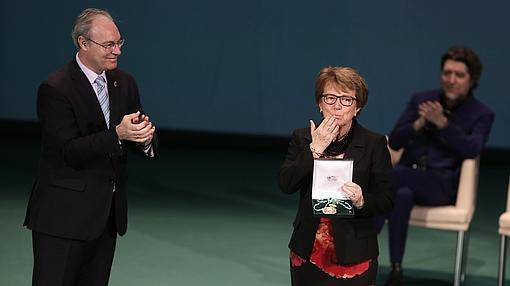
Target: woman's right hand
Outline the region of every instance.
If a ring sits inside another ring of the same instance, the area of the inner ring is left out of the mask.
[[[318,153],[323,153],[324,151],[337,136],[338,136],[340,129],[337,123],[337,120],[333,117],[326,117],[318,127],[316,127],[315,123],[310,119],[310,129],[311,133],[312,141],[310,145],[313,150]]]

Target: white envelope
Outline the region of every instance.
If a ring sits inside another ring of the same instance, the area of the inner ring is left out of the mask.
[[[333,159],[315,159],[314,163],[312,189],[312,200],[332,199],[349,200],[348,196],[341,189],[344,183],[352,181],[353,173],[353,160]]]

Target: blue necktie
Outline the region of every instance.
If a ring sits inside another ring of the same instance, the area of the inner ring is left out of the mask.
[[[106,124],[109,129],[110,117],[109,101],[106,87],[106,82],[103,76],[102,77],[101,75],[96,78],[95,82],[97,85],[97,95],[106,123]]]

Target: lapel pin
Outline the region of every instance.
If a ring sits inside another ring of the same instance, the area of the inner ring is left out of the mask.
[[[114,87],[117,87],[118,85],[117,81],[114,81],[113,83]]]

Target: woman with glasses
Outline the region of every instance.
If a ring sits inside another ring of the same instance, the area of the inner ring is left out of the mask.
[[[375,285],[378,263],[378,252],[377,233],[373,223],[373,217],[389,212],[393,205],[389,174],[391,165],[385,136],[373,132],[363,127],[356,121],[356,117],[367,102],[368,92],[365,81],[354,69],[346,67],[327,67],[322,69],[316,77],[315,90],[315,100],[323,119],[317,126],[312,120],[309,127],[295,130],[289,145],[287,156],[279,172],[279,184],[282,191],[289,194],[299,193],[299,207],[293,224],[294,230],[289,244],[291,276],[292,285]],[[338,186],[340,191],[349,198],[354,208],[354,213],[351,217],[315,215],[312,209],[312,172],[315,160],[320,158],[353,160],[353,180]]]

